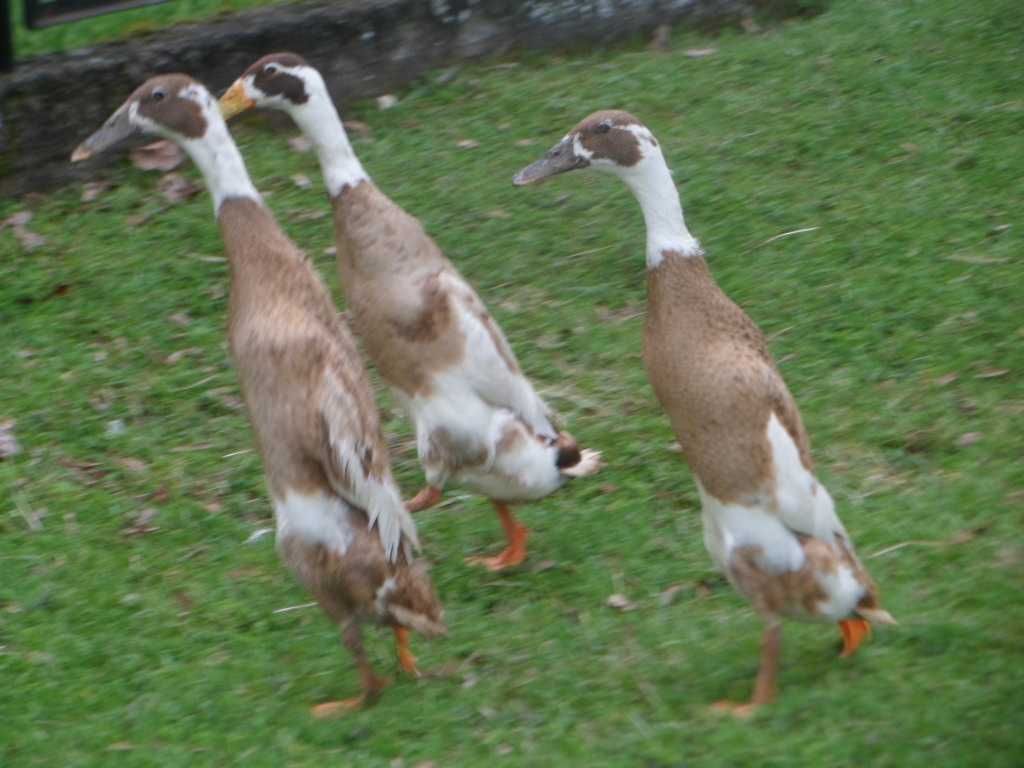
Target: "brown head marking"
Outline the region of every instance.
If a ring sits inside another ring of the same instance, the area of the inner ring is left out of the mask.
[[[253,85],[267,97],[279,96],[297,105],[306,103],[309,98],[303,79],[282,69],[309,66],[306,61],[296,54],[284,52],[264,56],[247,69],[243,77],[252,76]]]
[[[625,128],[632,125],[641,126],[641,122],[629,113],[618,110],[604,110],[593,113],[578,124],[569,135],[577,135],[583,148],[592,153],[591,159],[607,159],[623,167],[632,167],[642,159],[639,136]]]
[[[202,112],[202,107],[192,99],[179,95],[190,86],[196,84],[189,76],[181,74],[172,74],[152,78],[137,89],[130,99],[138,103],[138,114],[183,137],[194,139],[201,138],[206,132],[207,124]]]

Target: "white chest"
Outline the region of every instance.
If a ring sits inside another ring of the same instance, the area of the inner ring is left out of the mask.
[[[344,554],[353,541],[355,534],[351,508],[340,498],[321,494],[307,495],[289,491],[284,498],[274,500],[277,541],[279,545],[289,538],[297,538],[309,544],[319,544],[340,555]]]

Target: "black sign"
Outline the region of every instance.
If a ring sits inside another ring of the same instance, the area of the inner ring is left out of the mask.
[[[36,29],[69,22],[112,12],[152,5],[164,2],[166,0],[24,0],[26,26],[31,29]]]

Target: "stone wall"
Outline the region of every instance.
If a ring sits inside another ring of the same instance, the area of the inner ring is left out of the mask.
[[[225,87],[258,56],[277,50],[295,50],[319,67],[338,103],[387,92],[431,70],[454,61],[503,54],[514,48],[564,48],[609,42],[649,31],[662,23],[709,29],[737,23],[744,17],[767,14],[778,16],[803,12],[811,0],[344,0],[340,2],[274,6],[241,13],[212,23],[181,25],[148,36],[60,55],[40,57],[20,64],[13,74],[0,77],[0,196],[54,187],[89,171],[69,165],[68,155],[80,139],[102,123],[136,85],[154,74],[182,71],[201,80],[216,92]]]

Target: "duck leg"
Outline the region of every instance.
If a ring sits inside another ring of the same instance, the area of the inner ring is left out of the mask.
[[[766,627],[762,636],[760,665],[752,698],[747,704],[728,701],[716,702],[712,707],[714,711],[728,713],[740,718],[750,717],[758,708],[775,700],[777,692],[777,673],[781,642],[781,625],[776,619]]]
[[[357,621],[348,621],[342,632],[343,642],[355,658],[361,677],[362,692],[359,696],[342,700],[325,702],[311,708],[311,714],[319,719],[355,711],[375,703],[383,689],[391,682],[387,679],[376,676],[368,660],[362,641],[361,629]]]
[[[467,558],[467,562],[481,565],[493,571],[497,571],[520,564],[526,559],[527,553],[526,544],[529,532],[525,526],[518,522],[506,503],[492,500],[505,532],[508,544],[504,550],[496,556],[490,557],[475,557]]]
[[[406,509],[411,513],[415,513],[433,507],[441,501],[442,493],[442,489],[429,485],[427,485],[411,499],[405,503]]]
[[[404,627],[395,627],[394,631],[396,647],[396,652],[399,664],[405,672],[414,677],[420,677],[421,674],[416,665],[417,660],[411,651],[409,643],[409,630]]]

